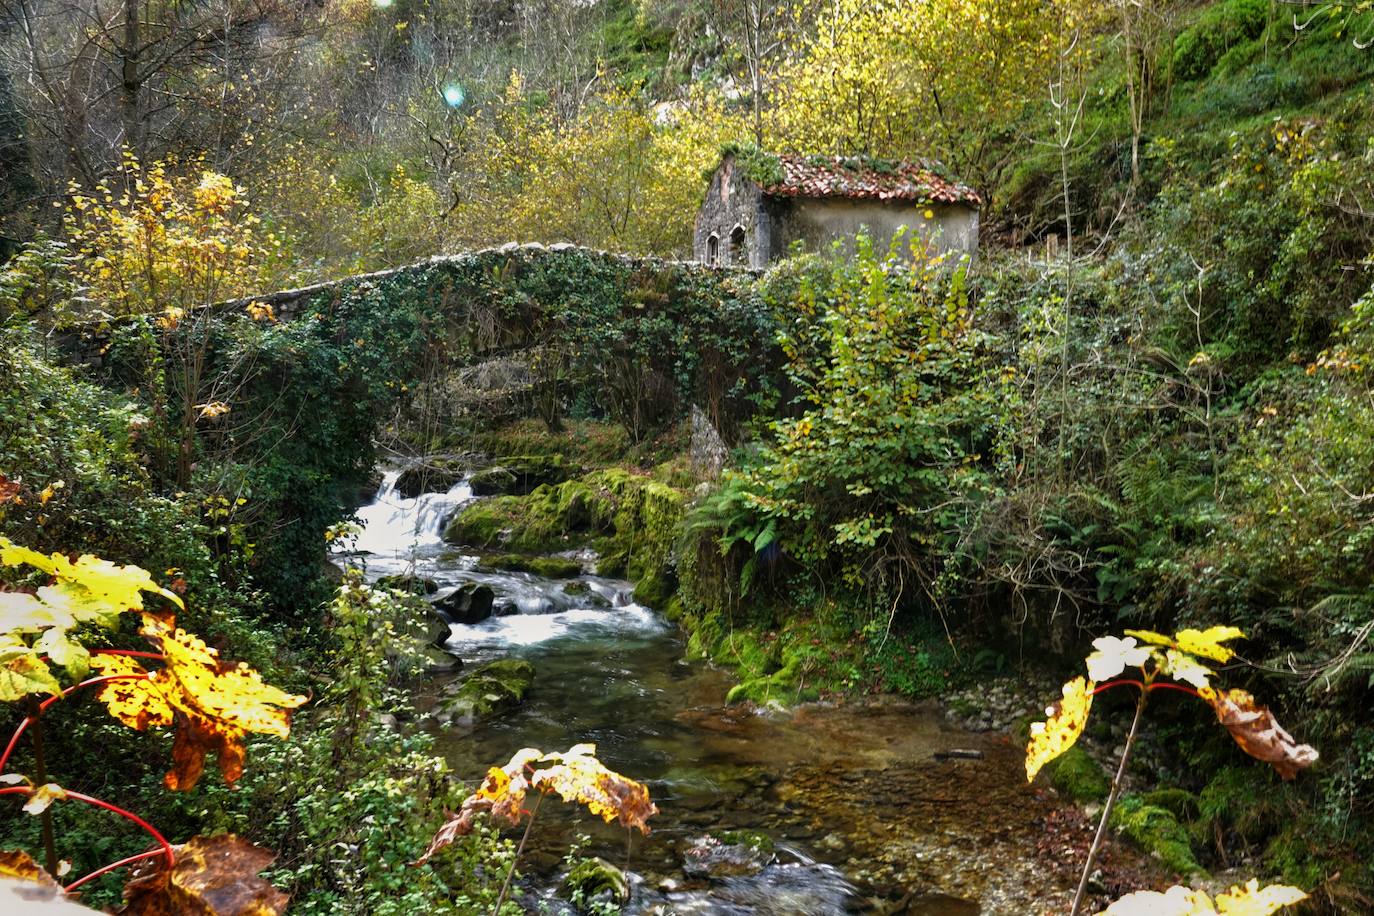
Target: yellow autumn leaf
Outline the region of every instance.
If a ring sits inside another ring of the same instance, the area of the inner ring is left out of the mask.
[[[1206,893],[1175,885],[1164,892],[1140,891],[1128,895],[1111,904],[1106,910],[1099,912],[1096,916],[1216,916],[1216,911]]]
[[[1093,641],[1094,651],[1085,660],[1090,680],[1099,683],[1109,680],[1119,675],[1128,667],[1140,667],[1152,656],[1153,650],[1138,646],[1135,638],[1129,636],[1124,639],[1108,636],[1099,638]]]
[[[564,754],[551,753],[540,760],[554,765],[534,771],[529,782],[539,791],[552,791],[566,801],[579,803],[608,823],[618,820],[628,828],[637,828],[647,835],[650,831],[646,819],[658,812],[645,786],[609,769],[595,757],[596,745],[587,743],[576,745]]]
[[[260,674],[246,665],[223,660],[199,638],[147,614],[142,632],[161,649],[165,666],[148,674],[146,680],[113,681],[102,686],[98,696],[118,720],[137,730],[176,724],[172,770],[165,776],[165,786],[174,791],[190,790],[200,778],[207,754],[214,753],[225,781],[232,784],[241,776],[246,752],[243,741],[248,732],[288,737],[290,711],[304,703],[308,697],[292,695],[263,682]],[[139,663],[127,657],[99,655],[92,661],[103,674],[135,674],[147,672]]]
[[[1187,653],[1223,663],[1229,661],[1235,654],[1233,650],[1220,643],[1234,639],[1246,637],[1242,630],[1233,626],[1220,625],[1211,627],[1204,631],[1193,629],[1180,630],[1175,636],[1177,648]]]
[[[97,654],[91,657],[91,668],[100,675],[126,677],[131,679],[107,682],[101,685],[96,695],[97,699],[105,704],[111,715],[126,725],[140,731],[152,727],[170,726],[174,720],[174,711],[158,687],[150,682],[150,675],[138,661],[127,656],[104,654]]]
[[[89,554],[80,556],[75,562],[60,553],[46,555],[15,544],[0,536],[0,565],[30,565],[48,573],[58,580],[58,585],[67,585],[85,593],[91,602],[119,612],[143,609],[142,592],[157,593],[181,607],[181,599],[173,593],[158,586],[147,571],[137,566],[120,566]]]
[[[1148,643],[1177,649],[1190,654],[1220,662],[1227,662],[1236,654],[1228,647],[1221,645],[1222,642],[1244,637],[1244,632],[1234,626],[1218,625],[1203,631],[1189,628],[1181,630],[1172,638],[1152,631],[1138,630],[1125,630],[1127,635],[1136,637]]]
[[[1048,721],[1035,723],[1031,727],[1031,738],[1027,748],[1026,766],[1027,782],[1032,781],[1045,764],[1058,757],[1076,743],[1084,730],[1092,702],[1092,694],[1095,684],[1082,677],[1078,677],[1062,686],[1062,703],[1047,709]]]
[[[55,783],[48,783],[38,787],[31,792],[22,808],[25,812],[31,815],[38,815],[45,811],[54,801],[67,798],[67,791]]]
[[[1260,890],[1257,879],[1251,879],[1244,889],[1233,886],[1230,891],[1217,896],[1215,902],[1204,892],[1181,886],[1174,886],[1164,892],[1144,891],[1135,892],[1118,900],[1096,916],[1268,916],[1278,910],[1306,899],[1308,895],[1296,887],[1281,885],[1270,885]]]
[[[1232,886],[1229,892],[1218,895],[1216,901],[1218,912],[1224,916],[1266,916],[1280,909],[1305,900],[1308,895],[1297,887],[1285,885],[1270,885],[1263,888],[1259,888],[1257,879],[1250,879],[1244,888]]]
[[[1209,677],[1214,673],[1191,656],[1173,648],[1166,650],[1160,664],[1160,672],[1176,680],[1188,683],[1199,689],[1209,687]]]
[[[472,831],[476,815],[483,812],[510,825],[516,825],[528,813],[521,807],[529,790],[557,794],[566,801],[582,804],[608,822],[618,820],[628,828],[635,827],[648,834],[647,818],[657,813],[645,786],[605,767],[595,756],[595,744],[579,744],[562,753],[545,753],[535,748],[525,748],[517,752],[505,767],[492,767],[480,787],[466,799],[460,809],[437,832],[425,853],[413,865],[423,864],[439,850]],[[552,764],[540,769],[535,764]]]

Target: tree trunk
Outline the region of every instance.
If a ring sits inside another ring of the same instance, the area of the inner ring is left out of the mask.
[[[121,60],[121,96],[124,134],[123,141],[125,146],[141,158],[140,126],[141,122],[139,107],[142,80],[139,72],[140,34],[139,0],[125,0],[124,34],[123,42],[119,49]]]

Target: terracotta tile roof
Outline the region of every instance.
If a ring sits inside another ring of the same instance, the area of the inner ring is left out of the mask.
[[[972,188],[939,175],[930,163],[904,161],[886,164],[858,158],[806,156],[780,153],[777,157],[785,175],[784,181],[763,187],[764,194],[775,196],[819,198],[836,197],[922,203],[965,203],[978,207],[982,200]]]

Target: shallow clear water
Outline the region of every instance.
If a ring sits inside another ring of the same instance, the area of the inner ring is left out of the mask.
[[[527,574],[478,570],[475,557],[447,548],[439,537],[445,518],[472,495],[466,484],[411,500],[399,498],[389,474],[376,500],[357,513],[366,527],[357,544],[370,577],[409,571],[435,580],[444,589],[469,580],[485,583],[520,612],[471,626],[454,625],[447,647],[470,668],[490,659],[518,656],[533,663],[537,676],[524,705],[472,730],[439,730],[439,746],[460,777],[475,782],[524,746],[558,750],[593,741],[607,766],[647,783],[660,810],[649,838],[634,837],[631,863],[637,895],[626,911],[696,914],[816,914],[887,911],[881,901],[909,896],[906,912],[953,916],[981,912],[1033,913],[1024,903],[996,903],[1023,893],[1038,880],[1024,854],[1044,806],[1023,787],[1018,755],[997,739],[950,729],[934,710],[898,702],[840,707],[810,704],[784,714],[723,705],[731,682],[725,672],[685,659],[681,632],[657,613],[630,601],[630,583],[583,575],[593,599],[565,591],[566,584]],[[569,806],[545,806],[526,857],[527,871],[553,887],[562,854],[578,834],[592,837],[584,852],[624,862],[627,834]],[[777,844],[777,860],[757,874],[707,880],[683,874],[684,854],[700,836],[728,829],[762,830]],[[953,747],[981,750],[984,760],[936,760],[935,752]],[[438,679],[420,692],[421,709],[448,679]]]

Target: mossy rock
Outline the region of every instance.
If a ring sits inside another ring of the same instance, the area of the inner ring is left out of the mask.
[[[633,593],[633,599],[636,603],[650,608],[659,609],[665,608],[676,591],[676,584],[670,575],[664,572],[654,571],[637,580]]]
[[[447,459],[431,459],[423,463],[417,464],[405,469],[397,479],[396,490],[402,497],[413,498],[427,492],[446,492],[463,479],[467,469],[462,463]]]
[[[1052,783],[1060,793],[1078,803],[1085,803],[1104,800],[1110,792],[1111,784],[1110,778],[1088,752],[1079,746],[1072,746],[1048,766]]]
[[[630,889],[624,871],[603,859],[597,857],[582,860],[573,867],[563,881],[563,891],[583,906],[602,896],[609,897],[612,903],[626,903],[630,896]]]
[[[485,469],[474,474],[469,482],[474,494],[480,496],[504,495],[512,493],[516,487],[517,479],[514,474],[505,468],[497,466]]]
[[[523,701],[534,679],[535,671],[530,663],[517,659],[502,659],[479,667],[461,681],[445,689],[444,696],[435,707],[434,716],[446,724],[469,726],[500,712],[516,707]]]
[[[495,465],[473,474],[470,483],[474,494],[483,496],[494,495],[526,495],[541,486],[551,486],[564,483],[570,478],[569,468],[560,456],[547,456],[535,455],[503,458]]]
[[[1149,854],[1157,858],[1171,871],[1184,876],[1205,872],[1196,860],[1186,829],[1173,812],[1163,807],[1146,803],[1142,796],[1122,796],[1112,813],[1111,824]]]
[[[530,573],[549,579],[573,579],[582,574],[582,565],[578,561],[562,557],[544,556],[531,556],[512,554],[484,556],[481,560],[481,565],[494,569]]]
[[[713,831],[710,835],[724,844],[735,846],[743,846],[755,851],[770,855],[775,851],[775,843],[771,836],[760,831],[745,829],[738,830],[727,830]]]
[[[379,587],[416,595],[431,595],[439,591],[439,584],[430,578],[403,574],[381,576],[375,584]]]

